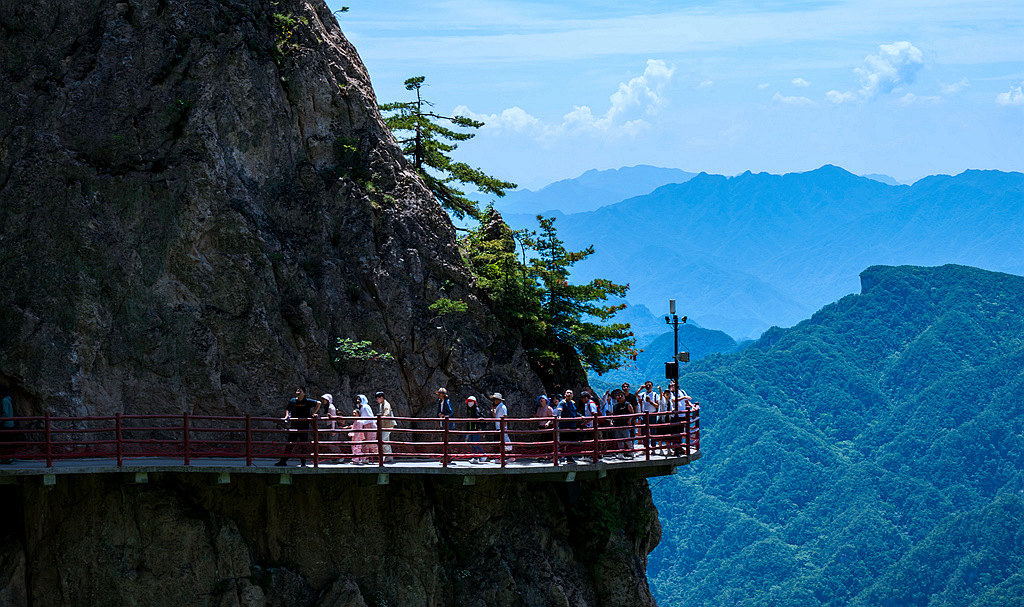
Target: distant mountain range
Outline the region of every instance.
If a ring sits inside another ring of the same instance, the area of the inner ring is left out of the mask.
[[[552,211],[568,214],[590,211],[636,196],[649,193],[661,186],[673,183],[683,183],[697,175],[680,170],[656,167],[645,165],[606,170],[589,170],[576,178],[562,180],[546,186],[539,190],[516,190],[495,201],[495,207],[503,214],[519,214],[534,215],[539,213],[548,214]]]
[[[790,326],[822,306],[858,289],[855,278],[861,268],[879,264],[939,265],[955,263],[1018,274],[1024,273],[1024,174],[973,170],[954,176],[932,176],[910,185],[890,185],[828,165],[810,172],[781,175],[745,173],[732,178],[702,173],[685,182],[660,186],[652,192],[593,210],[561,216],[556,224],[561,238],[574,250],[593,244],[597,253],[577,266],[574,278],[581,281],[599,277],[630,283],[629,301],[663,313],[670,298],[677,299],[682,312],[705,327],[721,329],[738,338],[756,337],[770,325]],[[607,182],[628,177],[631,170],[590,172],[586,183],[600,181],[605,192],[616,190]],[[536,226],[534,215],[505,213],[506,220],[514,227]],[[583,185],[560,182],[559,189],[584,191]]]
[[[738,354],[709,356],[684,368],[680,384],[702,404],[702,459],[651,485],[662,523],[662,542],[648,558],[652,590],[662,607],[709,607],[722,605],[828,607],[852,606],[991,607],[1023,604],[1024,588],[1024,278],[959,266],[934,267],[872,267],[862,273],[863,293],[842,298],[790,329],[774,329]]]

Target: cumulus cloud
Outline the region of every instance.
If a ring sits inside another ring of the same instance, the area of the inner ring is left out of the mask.
[[[877,53],[866,56],[863,66],[855,68],[854,72],[859,76],[861,87],[856,91],[840,92],[836,90],[830,91],[826,94],[827,98],[834,103],[844,103],[856,100],[867,100],[891,93],[897,86],[913,83],[925,64],[923,54],[920,50],[907,41],[900,41],[890,44],[881,44]]]
[[[809,87],[811,83],[802,78],[798,77],[792,80],[791,82],[794,86],[798,87],[803,88]]]
[[[454,109],[453,114],[470,118],[484,123],[482,130],[496,133],[501,132],[530,132],[540,126],[540,120],[517,106],[505,109],[499,114],[479,114],[472,112],[466,105],[460,105]]]
[[[656,114],[667,102],[663,92],[675,72],[675,67],[669,67],[663,60],[648,60],[643,74],[620,84],[615,92],[610,95],[608,109],[602,114],[596,114],[588,105],[578,105],[563,116],[560,124],[548,124],[516,106],[495,114],[476,114],[464,105],[456,107],[453,113],[484,122],[483,130],[492,133],[525,133],[538,139],[552,138],[567,133],[580,133],[585,132],[633,135],[650,126],[641,116]]]
[[[996,100],[997,103],[1002,106],[1024,106],[1024,82],[1022,82],[1020,86],[1011,87],[1009,91],[997,95]]]
[[[803,106],[812,106],[817,105],[814,101],[806,97],[800,96],[783,96],[780,92],[776,92],[772,99],[776,102],[788,105]]]
[[[854,92],[840,92],[836,90],[831,90],[826,93],[826,97],[831,103],[840,104],[855,101],[858,97]]]

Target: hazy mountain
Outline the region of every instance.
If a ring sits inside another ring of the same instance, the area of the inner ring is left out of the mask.
[[[888,185],[896,186],[902,184],[889,175],[881,174],[867,174],[862,176]]]
[[[510,191],[506,196],[495,201],[495,207],[504,214],[508,213],[533,215],[554,210],[567,214],[589,211],[636,196],[649,193],[661,186],[672,183],[683,183],[697,175],[680,170],[643,165],[606,170],[590,170],[575,178],[558,181],[535,191],[529,190]]]
[[[576,249],[595,244],[597,253],[577,266],[576,280],[603,277],[632,285],[627,299],[660,311],[671,297],[678,300],[682,312],[706,327],[720,328],[737,337],[755,337],[770,325],[791,325],[823,305],[857,289],[855,278],[859,269],[876,264],[938,265],[956,263],[1015,273],[1024,271],[1024,174],[971,170],[956,176],[933,176],[911,185],[892,186],[827,165],[814,171],[781,175],[747,173],[730,178],[702,173],[686,183],[665,185],[650,193],[593,211],[561,217],[555,226],[569,247]],[[535,224],[531,216],[505,215],[512,226]]]
[[[639,352],[637,358],[621,368],[598,377],[590,377],[591,385],[596,389],[602,388],[609,389],[627,382],[636,385],[645,380],[652,380],[656,386],[667,387],[664,363],[672,359],[675,342],[674,332],[670,331],[661,333],[651,339],[638,340]],[[722,331],[706,329],[690,323],[680,325],[678,343],[679,351],[689,352],[691,362],[695,362],[713,354],[723,354],[736,352],[751,344],[751,341],[738,342]],[[666,325],[662,319],[660,328],[664,331]]]
[[[649,556],[649,574],[660,606],[699,607],[716,605],[829,607],[895,605],[936,607],[1018,605],[1024,585],[1024,347],[1024,278],[959,266],[933,267],[873,267],[862,273],[863,293],[842,298],[791,329],[773,329],[739,354],[711,356],[685,367],[680,383],[702,403],[702,460],[653,486],[663,528],[662,544]]]

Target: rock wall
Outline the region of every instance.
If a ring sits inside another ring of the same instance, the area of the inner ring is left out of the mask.
[[[38,477],[26,479],[18,486],[0,486],[7,532],[0,540],[0,605],[168,605],[357,607],[387,605],[527,606],[653,605],[644,574],[647,554],[659,541],[660,529],[645,480],[606,479],[576,483],[530,483],[514,478],[479,479],[478,485],[464,487],[439,477],[398,479],[386,486],[360,486],[358,480],[342,475],[295,475],[293,485],[273,485],[277,475],[235,474],[230,485],[214,485],[209,474],[151,473],[149,484],[130,484],[128,475],[62,475],[54,487],[44,487]]]
[[[0,380],[11,384],[21,413],[94,414],[165,412],[278,414],[298,383],[307,384],[311,393],[330,392],[344,396],[383,388],[403,415],[432,408],[433,388],[446,385],[456,396],[498,390],[510,395],[513,412],[541,389],[516,336],[498,325],[476,296],[457,248],[452,224],[409,167],[382,122],[366,70],[323,1],[283,0],[27,0],[0,3],[0,328]],[[393,362],[332,361],[335,338],[369,339],[377,350],[394,354]],[[469,312],[440,325],[427,307],[443,295],[470,303]]]
[[[367,73],[322,0],[25,0],[0,5],[0,382],[10,385],[20,414],[103,415],[116,413],[279,414],[298,383],[342,397],[384,388],[400,414],[432,414],[433,388],[446,385],[455,398],[497,390],[508,395],[511,415],[523,415],[543,386],[530,369],[517,334],[499,325],[479,298],[458,251],[453,226],[401,155],[380,117]],[[61,476],[53,489],[31,479],[0,487],[0,605],[649,605],[645,556],[659,540],[657,520],[645,481],[610,480],[558,486],[497,479],[472,487],[449,486],[436,479],[410,479],[382,487],[362,487],[342,477],[297,477],[294,486],[270,486],[263,475],[237,475],[230,486],[213,486],[206,474],[154,474],[149,485],[128,485],[120,475]],[[369,341],[395,358],[386,362],[333,361],[332,346],[338,337]],[[467,301],[469,311],[440,325],[427,307],[442,296]]]

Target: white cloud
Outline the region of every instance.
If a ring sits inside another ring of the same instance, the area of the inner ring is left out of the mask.
[[[715,83],[711,80],[703,80],[697,87],[698,90],[704,90],[712,88]]]
[[[757,88],[762,90],[765,89],[769,88],[771,86],[770,83],[762,83],[757,85]]]
[[[840,92],[836,90],[831,90],[826,93],[826,97],[831,103],[840,104],[854,101],[858,98],[856,94],[852,92]]]
[[[806,97],[800,96],[783,96],[780,92],[776,92],[772,99],[776,102],[788,105],[803,106],[813,106],[817,104],[814,101]]]
[[[528,134],[538,139],[548,139],[568,133],[605,133],[619,135],[634,135],[651,125],[638,115],[655,115],[667,102],[663,92],[675,72],[675,67],[669,67],[663,60],[648,60],[643,74],[620,84],[615,92],[610,95],[608,109],[599,116],[587,105],[578,105],[563,116],[560,125],[547,124],[517,106],[506,109],[498,114],[478,114],[471,111],[467,106],[461,105],[455,108],[453,114],[466,116],[485,123],[483,130],[495,134],[511,132]]]
[[[1020,86],[1011,87],[1008,92],[1001,93],[996,97],[996,101],[999,105],[1006,106],[1024,106],[1024,82],[1022,82]]]
[[[952,95],[960,92],[970,86],[969,80],[965,78],[958,82],[951,84],[940,84],[940,87],[943,94],[948,95]]]
[[[899,103],[904,106],[908,106],[918,104],[932,104],[941,103],[945,100],[940,96],[919,96],[912,93],[908,93],[899,99]]]
[[[791,82],[794,86],[798,87],[803,88],[809,87],[811,83],[802,78],[798,77],[792,80]]]
[[[867,100],[890,93],[898,86],[913,83],[918,73],[925,65],[922,52],[908,41],[898,41],[891,44],[880,44],[878,53],[866,56],[863,66],[855,68],[854,72],[860,77],[861,88],[855,92],[829,91],[825,96],[834,103],[845,103],[856,99]]]

